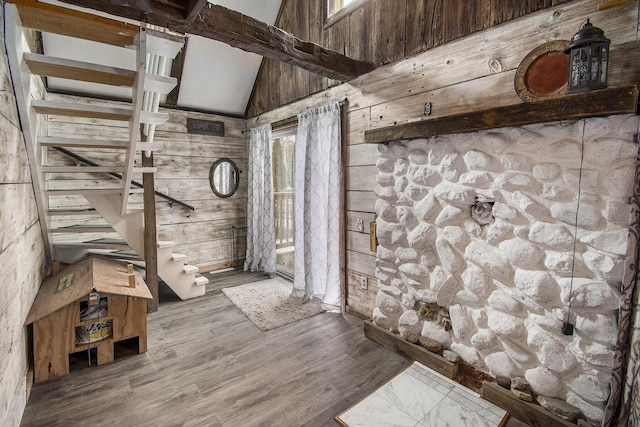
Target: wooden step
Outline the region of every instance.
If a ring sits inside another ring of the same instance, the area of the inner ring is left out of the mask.
[[[134,167],[133,169],[133,173],[136,174],[155,173],[157,173],[157,167]]]
[[[168,94],[176,87],[177,83],[177,79],[173,77],[163,76],[152,74],[146,74],[144,84],[144,91],[153,92],[163,94]]]
[[[124,173],[124,166],[42,166],[42,172],[46,174],[49,173]]]
[[[67,138],[56,136],[42,136],[38,137],[39,146],[48,147],[69,147],[92,148],[103,148],[124,149],[129,146],[129,141],[123,141],[104,139],[74,138]],[[136,145],[136,150],[141,151],[157,151],[162,149],[162,142],[145,142],[139,141]]]
[[[24,53],[24,59],[32,74],[103,84],[115,86],[122,86],[131,87],[135,81],[136,73],[135,71],[85,62],[31,53]]]
[[[122,87],[132,87],[135,81],[136,71],[85,62],[31,53],[24,53],[24,60],[32,74],[103,84]],[[176,78],[151,74],[145,74],[145,91],[167,94],[173,90],[177,84]]]
[[[146,30],[146,49],[147,53],[153,54],[166,57],[173,59],[184,46],[184,36],[167,33],[147,28]]]
[[[136,146],[136,150],[141,151],[155,151],[159,150],[163,148],[163,144],[162,143],[154,142],[138,142]]]
[[[169,119],[169,115],[166,113],[144,111],[140,111],[140,124],[148,124],[161,125],[165,123]]]
[[[131,108],[101,106],[89,104],[80,104],[46,100],[32,100],[31,104],[36,112],[40,114],[47,114],[89,118],[96,118],[121,121],[127,121],[132,117]]]
[[[171,248],[175,246],[175,242],[171,241],[157,241],[157,246],[159,249],[166,248]]]
[[[46,190],[45,193],[48,196],[62,196],[73,195],[96,194],[122,194],[122,188],[112,188],[108,189],[100,188],[95,189],[87,188],[83,188],[81,189],[76,189],[54,190]]]
[[[91,226],[81,225],[75,225],[71,226],[53,228],[49,231],[52,233],[99,233],[114,232],[114,230],[111,226],[105,225],[95,225]]]
[[[87,104],[80,104],[64,102],[44,100],[32,100],[31,105],[38,114],[60,115],[65,116],[102,119],[120,121],[129,121],[132,116],[132,112],[131,108],[119,107],[110,107]],[[160,125],[166,122],[169,117],[167,113],[157,113],[142,111],[140,114],[140,122],[144,124],[151,124]]]
[[[85,209],[56,209],[47,211],[48,216],[72,216],[93,215],[100,215],[95,209],[91,208]]]
[[[129,144],[129,140],[106,140],[83,138],[48,137],[38,136],[38,142],[41,146],[62,147],[100,148],[113,149],[120,149],[127,148]]]
[[[125,260],[131,260],[140,261],[142,260],[138,254],[134,251],[126,250],[120,250],[98,249],[94,249],[87,251],[90,253],[103,256]]]
[[[195,285],[200,286],[206,285],[209,281],[206,277],[202,276],[197,276],[199,277],[195,277],[194,282]]]
[[[187,257],[186,255],[177,253],[173,253],[172,256],[173,261],[175,262],[184,261]]]
[[[76,248],[99,249],[112,249],[116,248],[121,249],[130,249],[125,241],[116,242],[106,241],[109,239],[100,239],[96,241],[61,242],[54,242],[53,244],[54,248]]]
[[[189,265],[184,265],[184,270],[185,274],[194,274],[198,272],[199,270],[199,268],[195,266]]]

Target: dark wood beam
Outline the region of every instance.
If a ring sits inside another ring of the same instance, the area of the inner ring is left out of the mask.
[[[463,133],[510,126],[518,126],[562,120],[572,120],[589,117],[602,116],[618,114],[636,114],[638,106],[638,90],[636,86],[607,89],[564,96],[543,101],[516,104],[467,113],[464,113],[365,131],[365,143],[383,143],[408,139],[421,138],[454,133]]]
[[[311,42],[304,41],[278,28],[237,12],[218,5],[207,4],[192,22],[184,17],[195,12],[193,8],[190,12],[184,2],[181,9],[173,3],[154,1],[152,10],[147,14],[143,11],[117,5],[101,0],[61,0],[66,3],[136,20],[144,19],[148,23],[161,26],[177,32],[192,34],[223,42],[237,48],[291,64],[326,77],[342,81],[349,81],[374,69],[372,64],[355,60]],[[193,7],[197,9],[197,4]]]
[[[509,390],[505,389],[494,383],[483,381],[481,397],[500,407],[519,420],[525,422],[534,427],[546,427],[550,426],[565,427],[570,427],[575,426],[575,424],[562,419],[553,414],[535,403],[526,402],[518,398]]]
[[[185,16],[186,21],[192,21],[196,19],[200,13],[205,7],[207,4],[207,0],[188,0],[187,9]]]
[[[151,0],[107,0],[114,5],[132,8],[140,10],[143,12],[147,13],[151,12],[152,8],[153,8]]]

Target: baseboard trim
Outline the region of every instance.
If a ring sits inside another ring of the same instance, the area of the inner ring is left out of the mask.
[[[345,312],[348,314],[352,315],[361,319],[362,320],[366,321],[371,320],[371,317],[364,313],[352,307],[347,305],[345,308]]]
[[[410,360],[419,362],[431,369],[451,379],[455,378],[458,371],[459,365],[451,362],[439,355],[431,352],[420,346],[409,342],[403,339],[398,335],[391,332],[376,325],[371,321],[365,321],[364,326],[365,336],[383,346],[405,357]]]
[[[528,423],[533,426],[552,426],[575,427],[575,424],[562,419],[536,404],[527,402],[517,398],[512,392],[494,383],[484,381],[481,394],[482,398],[504,409],[513,417]]]

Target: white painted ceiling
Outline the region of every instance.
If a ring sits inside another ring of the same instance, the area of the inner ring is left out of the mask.
[[[223,43],[189,34],[183,72],[177,106],[212,112],[240,115],[244,114],[261,62],[261,56],[231,47]],[[51,34],[43,34],[44,53],[48,55],[129,69],[134,69],[135,52],[131,50],[73,38]],[[282,0],[207,0],[211,3],[217,4],[242,13],[263,22],[274,25]],[[48,78],[48,84],[51,89],[83,94],[122,98],[131,98],[131,89],[74,81],[56,78]]]

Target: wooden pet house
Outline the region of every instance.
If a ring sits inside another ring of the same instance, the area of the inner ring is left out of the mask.
[[[153,298],[140,274],[135,272],[124,263],[97,256],[90,256],[65,268],[45,281],[39,291],[25,323],[26,325],[33,324],[34,380],[38,382],[69,374],[69,355],[95,348],[97,355],[97,364],[101,365],[114,360],[114,343],[133,338],[138,338],[138,353],[147,352],[147,299]]]

